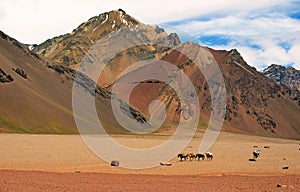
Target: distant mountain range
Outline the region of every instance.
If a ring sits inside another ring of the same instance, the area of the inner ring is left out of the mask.
[[[105,37],[109,39],[111,34],[125,28],[130,28],[141,42],[146,40],[155,43],[161,42],[171,46],[163,47],[146,44],[128,49],[110,59],[98,82],[100,92],[108,97],[100,97],[98,103],[98,114],[107,126],[107,129],[116,132],[122,130],[114,118],[110,109],[109,95],[113,94],[111,88],[117,81],[119,75],[131,64],[147,59],[162,60],[173,64],[188,76],[196,89],[201,111],[199,127],[206,128],[211,112],[211,98],[207,81],[191,60],[180,54],[177,50],[184,50],[195,54],[203,54],[206,58],[213,57],[219,65],[224,78],[227,92],[227,103],[225,119],[223,130],[233,132],[278,137],[300,139],[300,101],[299,92],[295,92],[290,88],[277,83],[264,76],[273,77],[273,69],[265,70],[263,74],[247,64],[237,50],[226,51],[222,50],[215,50],[192,43],[181,43],[178,36],[174,33],[168,34],[162,29],[157,26],[148,26],[128,15],[122,9],[105,13],[90,19],[82,24],[71,33],[50,39],[39,45],[34,45],[32,51],[3,34],[0,43],[0,126],[2,132],[22,132],[39,133],[43,132],[56,133],[75,133],[76,129],[72,116],[71,99],[71,87],[75,72],[88,50],[99,40]],[[194,111],[189,105],[188,101],[182,102],[171,87],[164,83],[150,80],[137,85],[130,98],[130,104],[133,116],[148,119],[149,115],[148,106],[154,100],[162,100],[167,107],[167,126],[161,129],[173,129],[181,114],[187,116]],[[299,78],[293,79],[288,76],[285,81],[293,88],[299,84]],[[120,78],[129,79],[131,73],[139,72],[143,75],[140,67]],[[111,39],[116,47],[123,42],[119,39]],[[174,80],[169,72],[165,69],[164,74],[170,77],[170,81]],[[146,70],[153,71],[153,66],[149,65]],[[122,85],[125,89],[132,82]],[[185,106],[183,112],[181,106]],[[27,79],[23,77],[26,73]]]
[[[300,71],[292,67],[291,66],[287,68],[283,66],[274,64],[273,64],[269,66],[269,67],[262,71],[262,72],[265,76],[269,78],[275,82],[288,87],[292,89],[297,89],[299,92],[300,90]]]

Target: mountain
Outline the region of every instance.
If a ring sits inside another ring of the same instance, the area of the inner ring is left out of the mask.
[[[286,67],[274,64],[272,64],[267,68],[262,71],[262,72],[265,76],[269,78],[273,81],[280,84],[288,87],[292,89],[298,89],[296,90],[300,91],[300,71],[290,66],[291,67],[286,68]]]
[[[0,31],[0,132],[35,133],[52,133],[61,134],[78,133],[73,115],[72,106],[72,89],[76,71],[62,66],[52,66],[50,61],[30,51],[27,47]],[[111,93],[99,87],[96,89],[97,98],[95,102],[100,119],[106,124],[112,125],[108,132],[120,132],[124,131],[113,117],[111,109]],[[133,116],[137,119],[144,120],[142,114],[130,107],[130,114],[125,114],[131,117]],[[79,77],[82,79],[80,86],[88,88],[93,82],[83,75]],[[118,98],[113,97],[112,99],[116,99],[121,102]],[[128,104],[122,103],[126,106]]]
[[[236,50],[226,51],[218,51],[203,47],[197,44],[184,43],[168,51],[160,60],[166,61],[173,64],[186,74],[192,82],[197,92],[201,109],[200,127],[206,127],[211,113],[211,97],[209,87],[206,80],[201,72],[189,58],[182,56],[177,50],[196,54],[199,53],[203,54],[203,58],[210,58],[210,53],[217,60],[225,80],[227,95],[227,104],[225,118],[224,131],[271,136],[276,136],[290,138],[299,138],[299,120],[297,116],[299,115],[299,107],[290,97],[288,88],[278,85],[262,75],[254,68],[250,67]],[[130,103],[149,116],[148,107],[153,100],[162,100],[167,107],[167,120],[173,123],[178,121],[181,115],[189,116],[193,112],[191,107],[182,109],[182,106],[190,106],[189,102],[183,103],[171,87],[167,84],[153,80],[142,82],[131,93]],[[130,88],[134,81],[131,77],[137,74],[144,76],[155,70],[156,65],[154,64],[139,68],[131,72],[126,74],[113,83],[118,84],[123,83],[121,85],[125,91]],[[161,69],[161,73],[165,73],[165,76],[172,77],[172,72],[167,69]],[[180,90],[184,93],[188,93],[188,90]],[[108,65],[114,65],[114,62]],[[209,53],[204,51],[203,50],[209,51]]]
[[[158,40],[167,37],[167,33],[166,33],[161,29],[157,27],[153,27],[145,25],[129,15],[123,10],[119,9],[118,11],[113,11],[104,13],[94,17],[83,23],[72,32],[46,41],[40,45],[35,46],[33,50],[36,53],[50,59],[54,64],[61,65],[70,66],[74,68],[79,65],[81,61],[86,53],[97,41],[106,36],[114,32],[127,27],[138,28],[148,31],[148,35],[153,36],[159,34],[156,38]],[[173,40],[175,44],[179,44],[179,39],[177,35],[172,34],[168,37],[171,41]]]
[[[181,43],[176,34],[168,34],[162,29],[156,26],[148,26],[128,15],[122,10],[104,13],[92,18],[75,29],[71,33],[50,39],[40,45],[34,46],[33,52],[41,57],[46,57],[49,62],[48,66],[58,72],[63,70],[61,79],[69,76],[63,71],[76,70],[86,54],[98,41],[109,42],[109,50],[116,53],[107,53],[110,57],[104,59],[107,63],[97,83],[104,91],[114,93],[113,86],[121,83],[123,90],[129,89],[133,84],[137,84],[130,96],[129,103],[137,109],[148,118],[150,117],[149,104],[156,100],[161,100],[167,107],[166,122],[164,129],[173,129],[182,114],[187,120],[195,111],[188,101],[181,101],[172,88],[166,83],[152,79],[141,82],[132,81],[131,77],[138,73],[141,78],[156,70],[157,63],[164,61],[174,65],[189,78],[195,88],[201,111],[199,127],[206,128],[211,114],[211,95],[207,81],[213,79],[215,71],[210,71],[209,79],[206,79],[202,73],[196,66],[192,59],[200,55],[204,60],[200,61],[204,66],[209,65],[210,61],[216,60],[224,77],[227,94],[226,98],[227,102],[223,131],[278,137],[300,139],[299,118],[300,112],[298,103],[293,97],[291,90],[287,87],[279,85],[268,78],[246,63],[241,55],[234,49],[230,51],[216,50],[189,42]],[[162,67],[161,74],[171,83],[176,81],[174,74],[167,68]],[[136,66],[125,73],[128,67],[140,61],[153,59],[152,64]],[[131,41],[139,45],[122,50],[122,46],[126,45]],[[189,53],[193,56],[189,58],[179,51]],[[187,90],[183,88],[181,93],[188,94]]]

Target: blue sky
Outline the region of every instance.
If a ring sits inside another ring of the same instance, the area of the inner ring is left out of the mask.
[[[129,14],[141,21],[147,24],[157,24],[163,27],[166,27],[168,32],[178,32],[182,40],[187,41],[199,42],[202,45],[211,47],[217,49],[224,49],[229,50],[236,47],[248,63],[260,70],[273,63],[291,66],[300,69],[300,23],[300,0],[215,0],[207,1],[191,0],[183,2],[167,0],[162,1],[156,0],[147,1],[135,0],[116,0],[110,1],[88,0],[83,1],[63,0],[54,0],[50,1],[42,0],[1,0],[0,9],[0,29],[6,33],[24,43],[40,43],[52,37],[70,32],[80,24],[90,18],[103,12],[122,8]]]
[[[174,29],[180,29],[179,32],[182,31],[188,32],[192,42],[198,42],[202,45],[212,47],[216,49],[224,49],[229,50],[235,47],[240,52],[249,65],[255,66],[259,70],[261,70],[269,65],[274,63],[294,67],[300,70],[300,1],[282,1],[281,3],[253,9],[236,11],[225,11],[222,13],[210,13],[210,15],[205,15],[180,21],[166,23],[166,25],[170,25],[174,27]],[[185,37],[184,40],[189,39]]]

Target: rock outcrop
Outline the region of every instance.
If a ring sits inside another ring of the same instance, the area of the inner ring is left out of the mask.
[[[7,74],[1,69],[0,70],[0,83],[5,83],[12,82],[14,80],[11,76]]]

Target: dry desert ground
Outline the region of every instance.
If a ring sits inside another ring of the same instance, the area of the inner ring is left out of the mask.
[[[14,134],[0,134],[0,191],[128,191],[300,191],[300,141],[278,139],[228,133],[222,132],[210,150],[214,155],[214,159],[210,161],[179,161],[176,156],[171,160],[172,166],[159,166],[148,169],[127,169],[120,167],[113,167],[93,154],[78,135],[36,135]],[[168,139],[168,135],[137,136],[129,135],[113,135],[114,139],[121,144],[130,147],[147,148],[158,145]],[[191,142],[182,153],[196,153],[204,133],[197,133]],[[255,163],[248,160],[252,157],[252,152],[257,149],[261,149],[261,155]],[[288,169],[281,169],[287,165]]]

